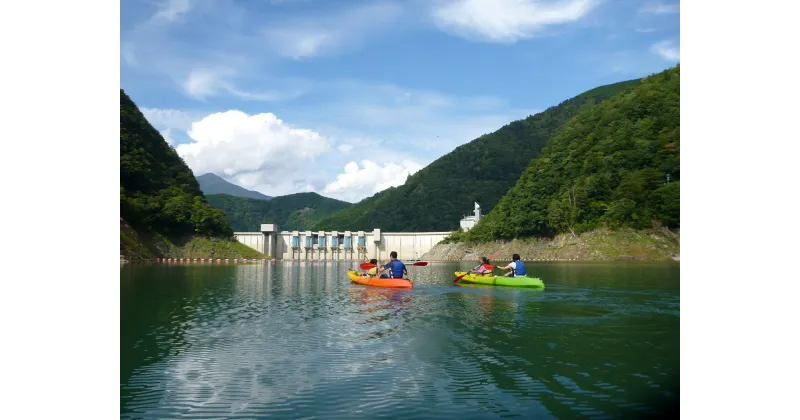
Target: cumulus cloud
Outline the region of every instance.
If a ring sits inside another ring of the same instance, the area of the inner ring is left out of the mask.
[[[433,16],[440,29],[465,38],[485,40],[491,42],[512,42],[536,36],[544,26],[569,23],[585,17],[594,7],[597,0],[540,1],[534,0],[449,0],[433,10]]]
[[[650,51],[656,54],[667,60],[676,61],[680,59],[680,51],[679,46],[676,46],[673,41],[665,40],[652,45]]]
[[[268,192],[272,195],[289,193],[293,192],[293,182],[304,173],[314,172],[315,158],[332,150],[331,142],[320,134],[311,130],[291,127],[271,113],[264,113],[252,115],[233,110],[209,115],[197,122],[192,123],[191,128],[187,133],[191,142],[177,146],[176,150],[196,174],[213,173],[235,179],[244,187]]]
[[[509,122],[537,112],[533,110],[511,109],[502,98],[478,96],[460,96],[393,85],[368,83],[360,81],[339,81],[321,85],[322,97],[334,99],[313,104],[288,107],[281,112],[282,121],[272,114],[250,115],[235,111],[209,115],[198,110],[184,111],[170,109],[142,108],[146,117],[159,130],[172,129],[166,134],[175,142],[176,148],[197,175],[212,172],[240,186],[274,196],[301,191],[314,191],[331,197],[353,202],[372,195],[384,188],[401,185],[407,176],[393,177],[405,169],[409,175],[461,144],[496,130]],[[288,138],[286,133],[294,127],[311,128],[305,131],[312,137]],[[356,159],[357,176],[343,170],[346,164]],[[296,149],[314,150],[313,156],[299,155]],[[270,122],[258,122],[256,127],[250,127],[266,115],[270,115]],[[365,158],[371,160],[372,166],[360,162]],[[295,148],[286,153],[288,145]],[[283,121],[292,121],[291,127]]]
[[[336,181],[332,182],[325,186],[323,193],[350,201],[357,201],[362,198],[369,196],[388,188],[403,185],[409,176],[422,169],[422,165],[410,160],[404,160],[399,164],[392,162],[381,165],[370,160],[362,160],[363,167],[353,161],[349,162],[344,169],[344,173],[338,175]]]

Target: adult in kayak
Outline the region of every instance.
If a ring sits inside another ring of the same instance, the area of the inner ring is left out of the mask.
[[[514,253],[512,257],[512,262],[505,266],[499,268],[503,270],[511,270],[505,274],[504,273],[504,277],[522,277],[527,275],[526,270],[524,265],[520,258],[519,254]]]
[[[470,271],[472,273],[480,274],[484,274],[491,273],[493,267],[491,266],[487,257],[481,257],[480,260],[481,264],[477,266]]]
[[[393,250],[390,254],[391,260],[382,268],[385,270],[390,270],[389,275],[383,274],[379,277],[384,278],[402,278],[409,273],[408,272],[405,266],[402,262],[397,259],[397,252]]]

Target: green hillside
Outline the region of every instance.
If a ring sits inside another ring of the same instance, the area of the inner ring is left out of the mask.
[[[645,78],[632,89],[617,95],[593,108],[585,110],[567,124],[530,163],[516,184],[478,225],[464,236],[477,241],[536,236],[549,236],[565,232],[579,233],[604,226],[615,227],[625,226],[638,229],[661,225],[674,228],[680,227],[680,67],[676,66],[661,73]]]
[[[229,182],[215,174],[211,173],[207,173],[197,177],[197,180],[201,189],[205,196],[208,196],[214,194],[224,194],[232,196],[267,200],[271,198],[271,197],[256,191],[249,190]]]
[[[208,201],[213,206],[224,211],[231,226],[237,231],[259,231],[261,223],[276,223],[281,230],[309,230],[323,218],[352,205],[346,202],[325,197],[313,192],[307,192],[275,197],[268,200],[263,200],[230,196],[221,194],[208,195]]]
[[[616,94],[635,85],[639,81],[633,80],[595,88],[535,115],[511,123],[490,134],[484,135],[468,143],[458,147],[408,178],[405,184],[399,187],[387,189],[323,220],[315,226],[313,230],[368,230],[378,227],[387,231],[445,231],[457,229],[461,217],[472,212],[474,200],[480,204],[484,212],[489,212],[497,202],[515,183],[532,158],[536,157],[549,139],[580,111],[591,107]]]
[[[168,145],[161,135],[145,118],[133,101],[120,89],[120,172],[121,254],[131,259],[148,258],[181,254],[180,246],[190,243],[197,237],[213,238],[215,243],[221,241],[226,242],[225,249],[242,256],[260,254],[230,239],[233,232],[225,217],[225,213],[209,205],[191,171],[175,150]],[[196,255],[201,255],[203,250],[195,249]]]

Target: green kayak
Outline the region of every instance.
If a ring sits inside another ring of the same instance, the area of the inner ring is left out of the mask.
[[[486,285],[521,287],[544,288],[545,286],[541,279],[524,276],[525,277],[509,277],[489,275],[490,276],[471,274],[464,274],[467,272],[455,272],[456,277],[462,276],[460,280],[461,282]]]

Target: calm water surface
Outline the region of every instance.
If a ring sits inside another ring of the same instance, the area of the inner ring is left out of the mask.
[[[528,270],[543,279],[547,286],[545,291],[479,286],[452,286],[453,272],[470,264],[432,264],[427,267],[409,267],[416,288],[396,291],[350,284],[345,271],[356,263],[345,262],[277,264],[124,266],[121,270],[121,418],[301,418],[336,419],[371,418],[470,419],[517,417],[526,418],[640,418],[659,414],[677,404],[679,392],[679,263],[527,263]]]

